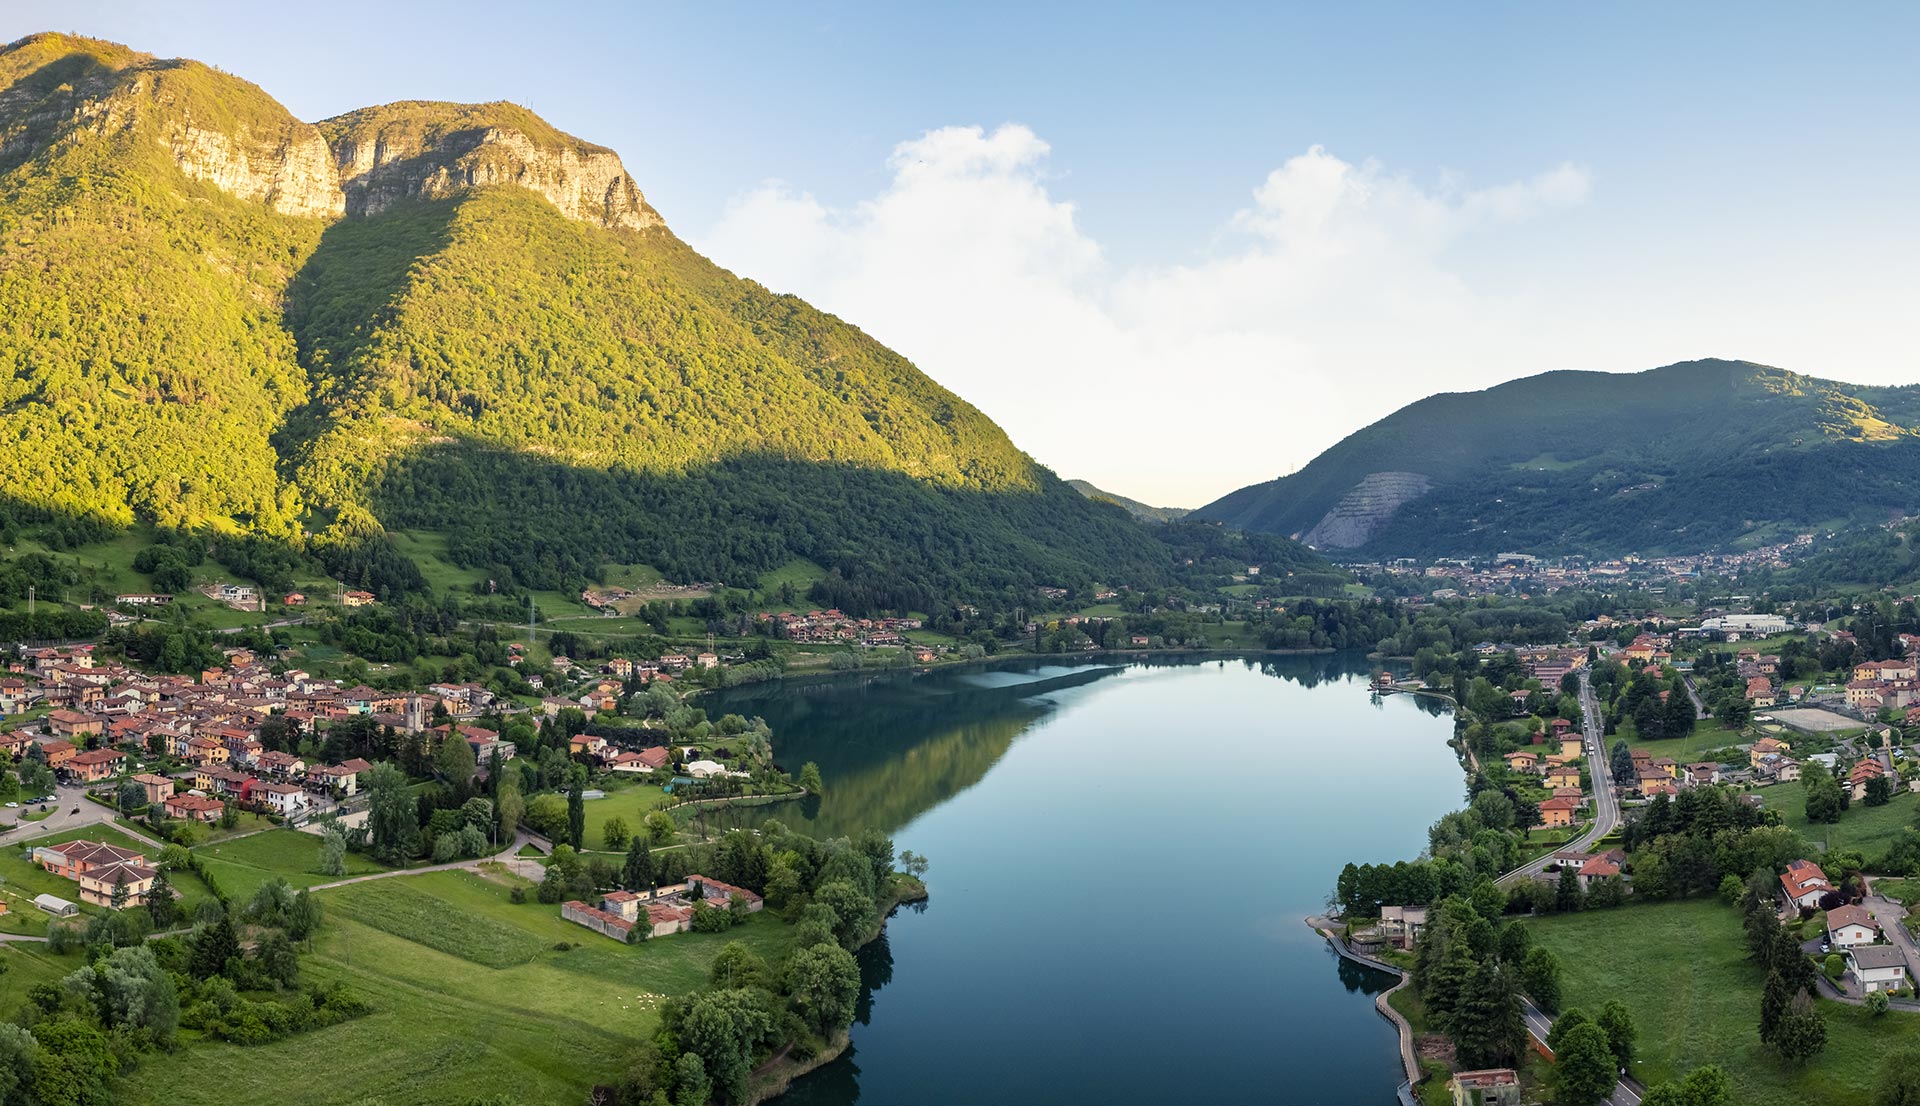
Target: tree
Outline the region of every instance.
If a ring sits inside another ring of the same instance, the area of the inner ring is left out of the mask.
[[[345,832],[337,823],[330,823],[321,836],[320,857],[319,864],[321,873],[334,878],[344,877],[347,870],[345,858],[347,850],[347,840]]]
[[[1882,1062],[1873,1097],[1873,1106],[1920,1106],[1920,1049],[1908,1048],[1888,1055]]]
[[[307,941],[319,927],[322,919],[322,908],[320,902],[312,896],[308,888],[302,888],[295,897],[286,914],[286,929],[290,938],[297,941]]]
[[[164,930],[171,927],[179,916],[179,908],[165,868],[157,871],[148,891],[147,905],[155,930]]]
[[[28,1093],[34,1084],[36,1062],[39,1056],[39,1043],[26,1028],[11,1022],[0,1022],[0,1103],[14,1104],[32,1101]]]
[[[852,949],[863,939],[871,925],[876,906],[873,898],[849,880],[841,879],[826,882],[816,889],[815,901],[831,909],[835,917],[834,929],[836,938],[844,948]]]
[[[1522,1010],[1511,972],[1490,958],[1480,961],[1462,990],[1459,1002],[1446,1021],[1448,1033],[1455,1043],[1456,1053],[1464,1065],[1479,1068],[1511,1063],[1523,1046],[1525,1032]]]
[[[189,968],[191,974],[198,979],[205,979],[224,974],[229,960],[238,956],[240,952],[237,936],[229,916],[223,912],[217,921],[202,926],[191,936]]]
[[[632,836],[631,830],[624,817],[614,816],[608,819],[603,828],[603,841],[608,851],[616,851],[626,848]]]
[[[1864,804],[1871,807],[1885,806],[1890,802],[1893,794],[1891,781],[1886,776],[1876,776],[1866,782],[1864,790]]]
[[[416,805],[408,789],[408,780],[404,773],[388,762],[376,765],[368,775],[369,804],[367,821],[370,840],[376,854],[389,863],[398,862],[412,855],[416,847],[418,832]]]
[[[1635,1025],[1630,1011],[1618,1000],[1607,1000],[1596,1019],[1596,1023],[1607,1035],[1610,1048],[1615,1058],[1617,1068],[1624,1070],[1630,1066],[1635,1050]]]
[[[683,1049],[697,1056],[720,1093],[729,1101],[738,1102],[744,1100],[757,1041],[772,1029],[773,1019],[751,989],[726,989],[702,992],[691,998],[677,1030]]]
[[[584,795],[584,772],[577,773],[567,796],[567,841],[577,850],[583,847],[585,828]]]
[[[1661,1084],[1649,1090],[1641,1101],[1641,1106],[1730,1106],[1733,1100],[1730,1079],[1715,1065],[1705,1065],[1690,1072],[1684,1079]]]
[[[1874,1016],[1884,1015],[1890,1008],[1890,1001],[1885,991],[1875,991],[1869,993],[1864,1000],[1864,1006]]]
[[[1521,986],[1539,1007],[1549,1013],[1558,1009],[1561,996],[1561,965],[1550,950],[1536,946],[1528,951],[1520,967]]]
[[[625,890],[636,892],[651,890],[655,884],[655,867],[647,840],[643,835],[631,838],[621,872],[620,883]]]
[[[1579,910],[1583,904],[1583,896],[1578,880],[1578,875],[1571,866],[1563,866],[1560,871],[1556,888],[1555,907],[1559,912],[1571,912]]]
[[[298,958],[286,934],[278,930],[267,930],[259,940],[258,955],[262,972],[279,987],[289,989],[298,986]]]
[[[1792,1064],[1804,1064],[1824,1049],[1826,1042],[1826,1028],[1824,1018],[1805,989],[1796,993],[1775,1031],[1774,1048]]]
[[[798,783],[813,795],[821,795],[825,791],[819,767],[815,762],[809,761],[803,765]]]
[[[1567,1034],[1577,1026],[1593,1024],[1591,1019],[1580,1009],[1571,1009],[1564,1012],[1550,1025],[1545,1041],[1549,1049],[1558,1053]]]
[[[674,1103],[678,1106],[705,1106],[711,1095],[711,1082],[700,1055],[690,1051],[681,1054],[673,1066]]]
[[[1553,1077],[1558,1101],[1568,1106],[1594,1106],[1609,1096],[1618,1081],[1618,1073],[1605,1031],[1595,1024],[1581,1024],[1568,1031],[1555,1051]]]
[[[117,912],[126,909],[129,899],[129,893],[125,870],[123,869],[117,872],[110,898],[110,908]]]
[[[495,809],[501,842],[511,842],[515,837],[525,810],[525,804],[521,791],[519,771],[497,773],[498,784],[495,794]]]
[[[900,865],[904,872],[917,880],[923,879],[930,865],[929,859],[910,850],[902,850],[899,856]]]
[[[788,987],[795,1010],[812,1030],[824,1036],[846,1029],[851,1023],[860,985],[859,969],[851,953],[836,945],[823,944],[803,949],[791,955],[787,967]]]
[[[667,845],[672,843],[678,833],[678,825],[672,815],[664,811],[655,810],[647,814],[643,821],[650,842],[655,845]]]
[[[233,799],[229,798],[223,801],[222,811],[219,817],[219,825],[224,829],[231,829],[238,825],[239,817],[239,808]]]
[[[1625,739],[1615,741],[1610,753],[1610,769],[1615,782],[1623,784],[1636,778],[1630,748]]]
[[[456,797],[467,795],[478,765],[472,746],[458,730],[451,730],[442,740],[434,758],[435,770],[452,788]]]

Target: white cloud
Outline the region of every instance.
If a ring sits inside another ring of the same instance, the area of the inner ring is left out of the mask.
[[[996,419],[1021,446],[1057,470],[1148,501],[1190,505],[1298,465],[1354,428],[1434,390],[1477,386],[1553,365],[1520,361],[1545,350],[1512,338],[1536,307],[1523,292],[1475,289],[1445,265],[1449,249],[1471,235],[1585,202],[1590,182],[1584,170],[1565,164],[1528,179],[1475,190],[1450,176],[1427,188],[1370,162],[1351,164],[1317,146],[1284,162],[1252,191],[1250,206],[1223,219],[1220,240],[1191,264],[1125,269],[1112,265],[1049,184],[1049,145],[1025,126],[948,127],[899,145],[888,162],[893,179],[879,195],[840,211],[777,181],[739,196],[697,245],[723,265],[855,321]]]

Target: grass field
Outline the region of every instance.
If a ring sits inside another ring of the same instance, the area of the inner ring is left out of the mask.
[[[784,585],[791,585],[797,594],[795,605],[803,608],[809,606],[804,597],[810,587],[827,576],[826,570],[814,562],[801,558],[795,558],[777,568],[761,574],[757,582],[760,590],[771,594]]]
[[[313,954],[303,958],[303,973],[310,979],[345,981],[375,1008],[356,1021],[254,1048],[208,1043],[149,1058],[118,1087],[125,1106],[329,1106],[366,1100],[439,1106],[503,1094],[520,1103],[583,1101],[591,1084],[609,1080],[632,1047],[653,1034],[660,998],[703,984],[712,959],[729,940],[741,940],[772,961],[784,955],[793,931],[766,913],[723,935],[682,934],[629,947],[558,919],[558,906],[509,902],[509,880],[497,881],[467,872],[443,872],[381,880],[320,893],[327,916]],[[531,950],[530,959],[502,967],[477,967],[473,959],[441,951],[430,931],[457,918],[457,925],[484,927],[490,947]],[[390,931],[416,912],[421,924],[406,935]]]
[[[605,824],[615,816],[624,818],[630,832],[640,832],[645,814],[673,800],[658,784],[637,780],[616,790],[612,784],[604,785],[606,798],[584,802],[585,824],[583,844],[587,850],[605,850],[603,836]]]
[[[296,889],[334,880],[318,871],[321,838],[294,830],[276,829],[249,836],[197,847],[194,852],[230,899],[244,903],[261,886],[277,876],[283,877]],[[387,870],[366,855],[349,852],[345,858],[348,877]]]
[[[1552,950],[1563,965],[1565,1006],[1594,1011],[1608,998],[1624,1002],[1634,1014],[1640,1056],[1634,1073],[1648,1085],[1665,1081],[1704,1063],[1716,1063],[1734,1082],[1734,1100],[1746,1106],[1796,1106],[1814,1101],[1826,1106],[1866,1106],[1883,1057],[1889,1050],[1920,1044],[1920,1016],[1894,1013],[1877,1019],[1857,1008],[1821,1001],[1828,1026],[1828,1047],[1804,1069],[1788,1065],[1760,1043],[1756,1028],[1764,977],[1745,955],[1737,912],[1716,899],[1628,906],[1620,909],[1529,920],[1536,942]]]
[[[1799,781],[1774,785],[1758,791],[1768,809],[1779,810],[1788,826],[1816,845],[1823,843],[1829,848],[1854,849],[1862,852],[1870,864],[1880,856],[1894,837],[1920,813],[1920,795],[1898,790],[1888,805],[1876,808],[1854,801],[1836,824],[1811,824],[1805,817],[1805,785]]]
[[[1605,742],[1609,750],[1614,740],[1625,739],[1633,750],[1645,750],[1654,757],[1669,757],[1683,765],[1695,760],[1704,752],[1742,743],[1743,739],[1737,731],[1730,730],[1718,720],[1710,718],[1698,721],[1693,733],[1681,738],[1642,740],[1633,732],[1630,724],[1622,727],[1620,733]]]

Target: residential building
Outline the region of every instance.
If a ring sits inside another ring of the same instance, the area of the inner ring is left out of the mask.
[[[161,804],[166,817],[211,823],[220,817],[224,809],[224,802],[189,792],[165,797]]]
[[[81,840],[33,849],[33,859],[49,872],[76,881],[80,887],[80,898],[98,905],[110,905],[117,891],[124,888],[126,906],[143,905],[157,871],[146,865],[143,854],[101,842]]]
[[[1862,992],[1890,991],[1905,987],[1908,982],[1905,958],[1899,949],[1891,945],[1876,944],[1852,947],[1845,952],[1846,973]]]
[[[1824,918],[1829,942],[1833,947],[1842,949],[1871,944],[1878,940],[1880,931],[1871,914],[1864,906],[1849,904],[1829,910]]]
[[[1580,804],[1572,800],[1563,798],[1551,798],[1539,804],[1539,809],[1543,825],[1550,828],[1568,826],[1572,824],[1574,814],[1579,808]]]
[[[1802,908],[1815,908],[1823,896],[1833,892],[1834,888],[1822,869],[1816,864],[1808,860],[1796,860],[1788,864],[1786,873],[1779,877],[1785,898],[1793,905]]]

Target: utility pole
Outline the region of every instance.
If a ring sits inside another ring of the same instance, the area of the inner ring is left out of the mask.
[[[35,613],[36,603],[36,590],[34,586],[29,585],[29,615],[31,619]]]
[[[536,618],[534,597],[529,593],[528,602],[529,609],[528,620],[528,626],[529,650],[536,643],[535,630],[535,624]]]

